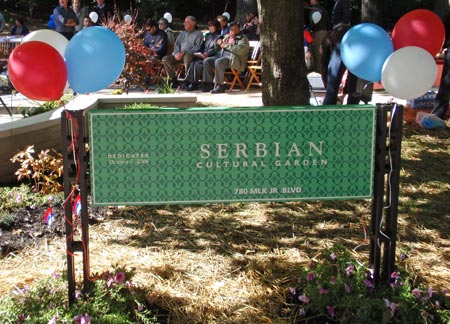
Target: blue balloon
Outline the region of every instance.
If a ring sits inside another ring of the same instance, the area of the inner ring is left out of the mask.
[[[68,80],[69,84],[74,91],[81,94],[97,91],[106,88],[110,85],[120,76],[125,64],[125,49],[123,44],[119,37],[113,32],[105,27],[96,26],[86,28],[79,32],[69,41],[64,56],[66,63],[68,74]]]
[[[382,77],[382,68],[385,61],[393,51],[393,43],[387,32],[379,26],[371,23],[362,23],[349,29],[343,37],[340,49],[343,62],[349,71],[358,77],[373,82],[380,81]]]
[[[56,29],[55,21],[54,20],[50,20],[47,25],[49,29],[54,29],[52,30]]]

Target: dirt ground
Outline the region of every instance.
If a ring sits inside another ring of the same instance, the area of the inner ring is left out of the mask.
[[[53,211],[55,215],[55,219],[50,228],[44,221],[44,217],[48,207],[43,207],[16,209],[12,213],[16,219],[10,227],[0,223],[0,238],[1,256],[4,257],[10,254],[14,254],[16,251],[20,251],[27,247],[39,245],[43,240],[48,241],[61,238],[65,236],[65,225],[64,210],[62,206],[54,206]],[[108,208],[95,208],[89,207],[89,213],[92,223],[105,218],[108,211]]]

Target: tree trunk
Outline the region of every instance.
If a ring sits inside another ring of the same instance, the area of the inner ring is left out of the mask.
[[[271,0],[258,0],[260,10],[259,15],[261,23],[262,76],[262,97],[264,106],[301,105],[309,105],[310,92],[309,91],[309,84],[306,76],[307,72],[304,55],[303,37],[304,15],[303,1],[293,0],[283,0],[282,4],[279,2]]]
[[[236,13],[235,18],[234,20],[241,24],[241,25],[245,23],[248,11],[249,12],[254,12],[255,14],[258,13],[258,5],[257,0],[237,0],[236,7]]]
[[[382,10],[384,1],[382,0],[362,0],[361,17],[361,22],[368,22],[376,24],[382,26],[384,25],[384,16]]]

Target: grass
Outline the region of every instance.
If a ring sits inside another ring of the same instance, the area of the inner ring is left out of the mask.
[[[159,320],[164,323],[286,323],[294,321],[295,303],[289,304],[290,288],[302,286],[304,271],[323,257],[323,251],[340,246],[349,251],[351,259],[367,265],[369,244],[367,233],[370,223],[371,201],[360,201],[324,201],[273,203],[219,204],[199,206],[166,206],[113,208],[107,221],[90,226],[90,245],[91,271],[101,273],[115,264],[134,267],[136,284],[147,289],[146,300],[150,306],[159,311]],[[420,286],[423,293],[430,286],[435,292],[450,287],[450,201],[447,196],[450,191],[450,130],[432,131],[422,129],[414,124],[405,124],[402,160],[397,253],[401,273],[409,276],[404,285]],[[0,265],[0,296],[6,296],[12,289],[33,285],[37,280],[46,278],[55,271],[66,270],[65,240],[46,241],[3,259]],[[81,256],[76,255],[77,278],[82,277]],[[411,323],[424,323],[420,317],[413,317],[415,309],[411,308],[410,315]],[[405,302],[413,298],[409,288],[409,295],[402,294]],[[400,255],[407,256],[403,262]]]

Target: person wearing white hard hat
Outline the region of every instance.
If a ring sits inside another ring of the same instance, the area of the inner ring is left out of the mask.
[[[331,23],[329,15],[325,7],[321,4],[319,0],[311,0],[310,24],[312,35],[314,40],[311,47],[314,65],[314,71],[320,73],[321,73],[322,69],[321,64],[321,45],[331,27],[330,25]]]

